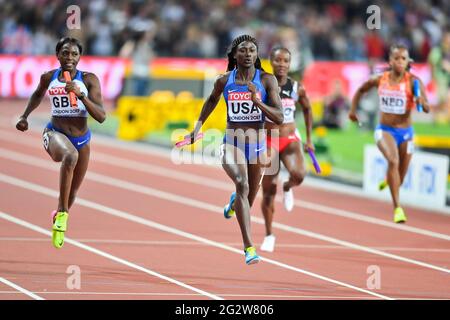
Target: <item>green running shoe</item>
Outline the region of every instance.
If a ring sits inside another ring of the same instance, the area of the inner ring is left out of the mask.
[[[59,249],[63,246],[64,242],[64,234],[67,229],[67,223],[69,215],[67,212],[57,212],[54,218],[52,230],[52,240],[54,247]]]
[[[380,182],[378,187],[379,189],[379,191],[381,191],[385,189],[388,185],[387,181],[385,180],[381,182]]]
[[[407,221],[407,218],[402,208],[401,207],[397,207],[394,211],[394,222],[397,223],[403,223]]]

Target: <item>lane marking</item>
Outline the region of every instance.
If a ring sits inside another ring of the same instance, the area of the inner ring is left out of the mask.
[[[94,202],[81,198],[77,198],[77,205],[86,207],[117,217],[147,226],[183,237],[210,245],[211,246],[219,248],[239,254],[241,256],[243,255],[243,251],[193,234],[155,222],[141,217]],[[335,284],[384,299],[394,299],[387,296],[361,288],[324,276],[318,274],[267,258],[261,257],[261,260],[274,265],[296,272],[300,273]],[[0,181],[16,186],[20,188],[26,189],[55,198],[58,198],[59,192],[30,182],[5,175],[0,172]],[[41,229],[43,231],[50,234],[47,230]],[[79,243],[79,245],[86,246],[80,243]]]
[[[118,263],[145,273],[150,275],[167,281],[189,290],[211,298],[217,300],[223,300],[223,298],[202,290],[186,284],[182,282],[175,279],[171,278],[149,269],[138,265],[123,259],[100,250],[87,245],[83,244],[78,241],[65,237],[65,242],[72,245]],[[15,217],[11,215],[4,212],[0,211],[0,218],[34,231],[45,235],[51,238],[51,232],[44,229],[38,226],[21,219]]]
[[[153,175],[160,176],[177,180],[226,191],[231,193],[234,187],[231,182],[227,183],[219,180],[206,177],[198,178],[200,176],[181,171],[177,171],[164,167],[136,161],[120,157],[111,156],[101,152],[94,152],[92,158],[92,160],[127,169],[139,171]],[[316,211],[324,214],[337,216],[364,222],[372,224],[431,237],[450,241],[450,235],[448,235],[424,229],[403,224],[396,224],[385,220],[350,211],[303,200],[301,201],[294,199],[294,206]],[[12,139],[16,142],[32,147],[42,149],[35,138],[36,143],[26,140],[16,139],[18,137],[6,131],[0,130],[0,139],[8,141]],[[282,203],[282,196],[277,195],[275,201]],[[256,198],[261,199],[261,193],[259,192]],[[315,179],[314,185],[320,184]],[[448,209],[446,213],[450,214],[450,209]],[[10,150],[2,149],[8,152]],[[305,186],[309,186],[306,182]],[[363,192],[359,189],[359,193]]]
[[[2,277],[0,277],[0,282],[4,283],[4,284],[9,286],[15,289],[21,293],[26,295],[36,300],[46,300],[33,292],[27,290],[20,286]],[[14,293],[19,293],[15,291],[14,291]]]
[[[118,188],[151,196],[181,204],[184,206],[188,205],[198,209],[207,210],[221,215],[223,208],[215,205],[170,193],[153,188],[106,176],[89,171],[86,173],[86,179]],[[413,259],[407,258],[397,255],[350,242],[303,229],[283,224],[277,222],[273,222],[273,227],[285,231],[324,241],[381,256],[408,263],[450,274],[450,270],[445,268]],[[42,168],[60,172],[55,163],[50,164],[42,159],[15,152],[5,152],[6,150],[0,148],[0,156],[4,157],[8,154],[14,161],[36,166]],[[33,190],[37,191],[41,186],[26,181],[2,174],[0,174],[1,181],[20,186],[20,183],[27,183]],[[251,216],[251,221],[259,224],[264,225],[264,219],[255,216]]]

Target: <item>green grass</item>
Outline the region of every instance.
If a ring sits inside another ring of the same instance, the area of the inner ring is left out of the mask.
[[[375,145],[373,134],[373,131],[362,130],[355,124],[349,122],[348,127],[342,130],[336,129],[327,129],[327,133],[325,140],[329,147],[330,156],[334,167],[359,173],[363,173],[363,161],[364,145],[369,144]],[[447,125],[439,125],[424,123],[415,123],[413,127],[416,135],[425,135],[450,137],[450,127]],[[305,129],[303,124],[299,124],[299,128],[303,138],[306,137]],[[319,140],[313,131],[313,137],[315,144]]]

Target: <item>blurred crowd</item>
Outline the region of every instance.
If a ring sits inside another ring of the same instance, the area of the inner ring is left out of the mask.
[[[254,35],[259,40],[261,56],[266,56],[274,44],[282,44],[288,46],[294,54],[302,57],[304,63],[310,60],[332,60],[365,61],[369,59],[384,59],[390,44],[395,41],[402,41],[410,47],[411,56],[417,61],[425,61],[432,47],[437,45],[449,24],[450,10],[450,0],[402,0],[384,1],[362,0],[335,1],[263,0],[80,0],[76,1],[56,0],[26,0],[20,1],[0,0],[0,54],[53,54],[56,41],[62,36],[71,35],[81,39],[86,49],[86,55],[119,56],[128,41],[137,41],[144,38],[156,56],[212,57],[223,57],[228,46],[234,37],[246,33]],[[81,8],[81,30],[68,30],[66,22],[68,16],[67,7],[74,4]],[[372,4],[380,6],[381,26],[380,30],[368,30],[366,23],[370,14],[365,11]],[[301,67],[294,64],[294,69]]]

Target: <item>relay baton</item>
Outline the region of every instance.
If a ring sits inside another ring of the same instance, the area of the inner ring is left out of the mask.
[[[175,144],[176,146],[176,147],[180,148],[186,145],[191,144],[191,140],[190,135],[187,136],[183,139],[185,140],[180,141]],[[203,134],[201,131],[196,137],[194,141],[194,142],[198,140],[203,138]]]
[[[308,152],[311,159],[313,163],[316,173],[320,174],[321,173],[321,169],[317,160],[313,151],[309,149],[308,148]]]
[[[420,89],[420,84],[418,79],[414,79],[413,84],[413,93],[416,98],[420,97],[421,96]],[[417,103],[416,102],[417,111],[422,112],[422,105]]]
[[[74,92],[69,92],[70,102],[72,107],[75,108],[77,107],[77,100]],[[68,71],[64,71],[63,74],[65,81],[67,82],[71,81],[71,79],[70,75]]]

